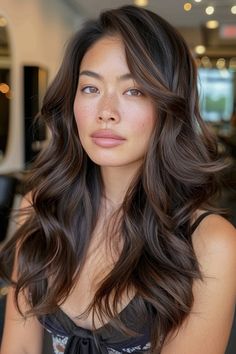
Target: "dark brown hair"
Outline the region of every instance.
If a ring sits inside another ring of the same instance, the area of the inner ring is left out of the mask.
[[[61,68],[46,94],[40,116],[51,130],[51,138],[47,147],[38,157],[33,166],[27,184],[27,190],[32,192],[32,204],[28,211],[28,218],[1,252],[1,274],[10,281],[10,276],[7,272],[6,261],[13,258],[16,245],[18,250],[18,279],[15,284],[17,300],[20,291],[27,289],[31,295],[28,299],[32,314],[37,315],[53,312],[67,297],[83,264],[85,254],[97,221],[103,188],[99,167],[90,160],[81,146],[73,113],[73,104],[77,87],[81,60],[88,49],[99,39],[108,35],[119,35],[123,41],[130,70],[137,81],[155,103],[157,119],[142,168],[130,186],[120,210],[119,232],[123,239],[124,245],[117,263],[98,289],[90,308],[103,318],[104,314],[110,317],[117,315],[117,303],[124,290],[133,285],[143,301],[139,301],[140,312],[144,307],[144,301],[153,308],[152,339],[152,351],[159,349],[167,334],[179,327],[190,311],[193,303],[192,285],[195,279],[202,279],[192,244],[191,235],[192,216],[197,209],[209,209],[211,199],[217,190],[216,172],[222,170],[222,164],[218,161],[215,141],[207,130],[199,113],[197,86],[197,70],[190,51],[179,33],[161,17],[147,10],[129,6],[103,12],[97,20],[87,22],[79,32],[74,35],[67,48]],[[113,291],[115,295],[111,307],[110,302]]]

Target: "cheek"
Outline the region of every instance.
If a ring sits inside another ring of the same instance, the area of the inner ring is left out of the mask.
[[[78,129],[82,129],[88,125],[90,118],[94,116],[94,112],[95,113],[92,105],[86,105],[75,103],[74,106],[74,114],[76,122]]]
[[[128,112],[127,113],[127,117],[131,118],[130,119],[130,126],[132,127],[132,131],[140,135],[140,133],[144,136],[148,135],[149,136],[153,130],[155,122],[155,115],[154,111],[151,107],[147,107],[143,106],[145,107],[139,107],[139,109]]]

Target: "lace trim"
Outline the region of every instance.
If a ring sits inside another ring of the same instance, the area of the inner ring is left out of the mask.
[[[68,337],[66,337],[58,335],[53,335],[51,332],[52,338],[52,339],[54,354],[63,354],[66,346],[67,340],[68,342]],[[144,345],[145,346],[140,345],[133,347],[128,348],[124,348],[120,351],[118,351],[112,348],[108,347],[107,348],[109,354],[121,354],[125,353],[130,354],[144,351],[148,351],[150,348],[150,343],[148,343]]]

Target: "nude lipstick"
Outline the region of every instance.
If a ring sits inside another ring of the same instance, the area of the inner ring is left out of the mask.
[[[93,142],[97,145],[101,147],[108,148],[115,147],[122,144],[126,139],[110,130],[106,129],[104,130],[99,130],[94,132],[91,136]]]

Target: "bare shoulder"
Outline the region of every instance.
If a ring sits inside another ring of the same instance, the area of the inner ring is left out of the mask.
[[[225,353],[226,348],[232,325],[235,306],[236,294],[236,281],[235,277],[236,269],[236,232],[234,226],[221,216],[215,215],[207,215],[201,222],[192,235],[193,245],[202,276],[202,280],[195,280],[193,284],[193,297],[194,301],[191,311],[175,335],[170,336],[160,354],[170,354],[174,353],[189,354],[221,354]]]
[[[236,230],[234,226],[227,220],[219,215],[211,214],[206,217],[203,220],[197,228],[192,237],[193,243],[194,248],[196,253],[200,256],[204,256],[207,252],[218,254],[230,256],[231,254],[233,258],[236,258]]]
[[[38,354],[42,353],[43,337],[43,329],[37,318],[33,316],[25,318],[19,312],[15,300],[15,288],[10,286],[7,297],[3,335],[1,345],[1,354],[29,353],[34,354]],[[24,223],[28,215],[29,217],[29,212],[21,213],[21,211],[27,210],[32,204],[30,192],[22,198],[20,206],[20,212],[18,218],[19,226]],[[24,313],[30,309],[22,292],[20,292],[18,298],[19,304],[22,311]],[[18,262],[17,258],[17,254],[19,247],[19,241],[16,245],[16,251],[12,275],[12,278],[17,281]]]
[[[232,285],[234,284],[236,290],[235,274],[236,270],[236,230],[234,226],[222,216],[212,214],[206,217],[205,217],[196,230],[193,235],[193,246],[201,268],[203,275],[215,276],[217,278],[230,278],[233,280]]]

